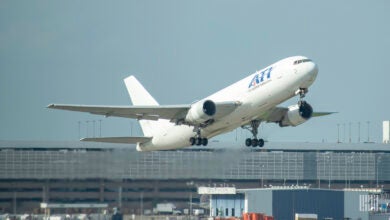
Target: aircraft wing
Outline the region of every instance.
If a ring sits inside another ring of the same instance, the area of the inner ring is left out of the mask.
[[[146,106],[100,106],[78,105],[49,104],[48,108],[82,112],[87,112],[92,114],[103,115],[107,117],[113,116],[118,117],[131,118],[140,120],[144,119],[146,120],[150,120],[167,119],[173,122],[184,119],[192,105],[168,105]],[[214,117],[217,120],[229,114],[235,110],[241,103],[233,101],[231,102],[220,102],[215,103],[217,111]]]
[[[336,113],[337,112],[313,112],[312,117],[317,117],[324,116]]]
[[[149,141],[153,138],[151,137],[102,137],[98,138],[84,138],[79,141],[94,142],[98,142],[115,143],[122,143],[129,144],[144,143]]]
[[[62,105],[52,104],[48,106],[48,108],[65,110],[83,112],[87,112],[92,114],[103,115],[107,117],[113,116],[118,117],[131,118],[140,120],[143,119],[149,120],[168,119],[172,119],[178,116],[186,113],[190,107],[189,105],[160,106],[98,106],[76,105]]]
[[[288,108],[282,107],[274,107],[263,115],[263,116],[260,117],[260,120],[268,122],[274,122],[276,123],[281,121],[288,110]],[[312,117],[316,117],[329,115],[337,112],[313,112],[312,115]]]

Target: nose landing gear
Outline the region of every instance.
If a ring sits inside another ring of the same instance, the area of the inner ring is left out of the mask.
[[[264,145],[264,140],[262,139],[258,139],[257,136],[258,132],[258,128],[261,122],[260,120],[252,120],[249,126],[243,126],[242,128],[249,130],[252,134],[253,136],[252,140],[251,138],[247,138],[245,141],[245,145],[248,147],[252,146],[253,147],[258,147],[256,146],[263,147]]]
[[[295,93],[295,94],[300,96],[299,100],[302,101],[300,100],[304,100],[303,99],[306,95],[308,93],[308,89],[306,88],[299,88]]]

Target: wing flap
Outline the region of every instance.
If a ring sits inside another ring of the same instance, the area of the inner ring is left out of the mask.
[[[149,141],[153,138],[151,137],[101,137],[97,138],[84,138],[79,141],[93,142],[97,142],[112,143],[122,143],[131,144],[144,143]]]

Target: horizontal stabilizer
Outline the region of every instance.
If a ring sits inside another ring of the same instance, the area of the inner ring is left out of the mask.
[[[153,138],[151,137],[102,137],[98,138],[84,138],[79,141],[93,142],[97,142],[114,143],[122,143],[131,144],[144,143],[149,141]]]

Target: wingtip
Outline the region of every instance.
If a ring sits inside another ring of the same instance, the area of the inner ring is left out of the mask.
[[[313,115],[313,117],[324,116],[335,114],[340,112],[314,112]]]
[[[131,75],[127,77],[124,79],[125,82],[129,80],[133,80],[137,78],[133,75]]]
[[[54,104],[50,104],[45,108],[54,108],[55,105]]]

